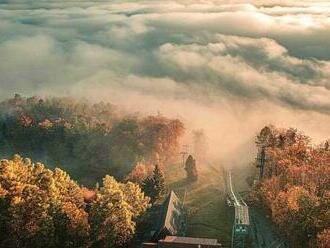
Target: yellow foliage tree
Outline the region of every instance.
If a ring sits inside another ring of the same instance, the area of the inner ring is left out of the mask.
[[[92,194],[87,205],[84,201],[83,189],[69,177],[67,173],[59,169],[50,170],[40,163],[33,164],[30,159],[23,159],[17,155],[11,160],[1,160],[0,165],[0,247],[92,247],[120,247],[127,244],[135,232],[135,220],[149,207],[149,198],[145,197],[140,187],[136,184],[130,182],[126,183],[119,183],[113,177],[107,176],[103,179],[103,187]]]
[[[149,198],[145,196],[140,187],[136,184],[129,182],[125,184],[117,182],[112,176],[106,176],[103,180],[103,186],[97,193],[97,197],[92,206],[90,213],[90,220],[93,236],[93,240],[95,240],[95,245],[99,247],[119,247],[129,241],[135,231],[135,224],[134,220],[146,210],[149,206]]]
[[[29,159],[24,160],[16,154],[12,160],[2,160],[0,163],[0,222],[2,226],[0,238],[0,246],[7,247],[81,247],[86,245],[89,229],[88,220],[88,216],[84,209],[84,201],[78,185],[64,172],[59,169],[52,171],[46,168],[39,163],[33,165]]]
[[[330,247],[330,227],[326,229],[325,229],[320,233],[317,235],[317,244],[319,248],[326,248]]]

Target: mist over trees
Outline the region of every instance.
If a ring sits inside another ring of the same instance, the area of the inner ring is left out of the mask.
[[[200,130],[193,130],[192,134],[193,142],[193,150],[197,161],[203,162],[206,160],[208,151],[208,144],[207,137],[203,129],[198,129]]]
[[[329,227],[330,219],[330,153],[329,146],[327,141],[319,145],[313,145],[310,138],[301,132],[293,128],[285,129],[280,129],[273,126],[267,126],[261,130],[260,134],[256,137],[256,143],[259,148],[259,154],[264,151],[265,155],[264,170],[263,177],[257,185],[251,195],[254,202],[264,207],[270,214],[274,223],[286,234],[290,243],[290,247],[329,247],[330,243]],[[255,163],[260,166],[260,160]]]
[[[125,114],[118,110],[114,105],[103,102],[92,104],[85,100],[78,101],[71,98],[60,98],[56,97],[44,98],[34,97],[26,98],[17,94],[13,98],[0,103],[0,154],[11,155],[18,153],[28,157],[45,162],[50,165],[55,166],[59,165],[70,173],[72,177],[87,185],[92,185],[103,178],[105,174],[110,174],[120,180],[126,177],[137,163],[155,164],[156,160],[168,161],[176,154],[178,147],[178,141],[184,130],[182,122],[176,119],[169,119],[160,115],[143,117]]]

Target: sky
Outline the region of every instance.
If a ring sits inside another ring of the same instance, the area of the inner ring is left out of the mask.
[[[0,1],[0,101],[17,93],[28,96],[37,95],[67,95],[87,98],[93,101],[105,100],[118,104],[131,111],[139,111],[147,114],[160,112],[169,116],[182,118],[190,129],[202,128],[207,131],[214,154],[221,156],[231,156],[251,141],[261,127],[271,123],[283,127],[296,127],[311,135],[316,143],[330,136],[330,1],[255,0],[247,1],[234,0],[138,1],[56,1],[36,0]]]

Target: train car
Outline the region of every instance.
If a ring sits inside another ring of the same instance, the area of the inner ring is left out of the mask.
[[[235,221],[233,226],[232,235],[232,248],[243,248],[248,247],[247,245],[249,242],[249,223],[250,225],[249,217],[248,206],[242,205],[238,205],[240,206],[235,206]]]
[[[249,218],[248,207],[246,206],[236,206],[235,209],[235,216],[234,231],[236,235],[248,235],[248,232],[250,223]]]
[[[250,223],[249,214],[249,209],[247,205],[238,193],[235,192],[233,186],[232,181],[232,177],[231,172],[228,172],[227,191],[227,201],[229,206],[233,206],[235,211],[235,219],[233,224],[232,235],[232,248],[243,248],[248,247],[249,239],[249,227]]]

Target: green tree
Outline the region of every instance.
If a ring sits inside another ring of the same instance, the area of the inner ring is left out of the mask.
[[[166,191],[164,174],[163,173],[159,166],[156,163],[153,173],[153,175],[146,178],[143,182],[143,190],[146,194],[146,195],[150,197],[152,202],[153,203],[163,195]]]

